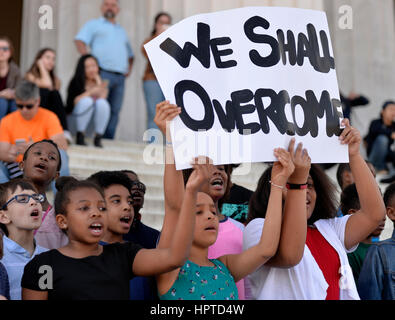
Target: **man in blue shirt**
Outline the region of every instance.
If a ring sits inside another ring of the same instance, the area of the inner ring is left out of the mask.
[[[108,87],[109,91],[108,100],[111,106],[111,116],[103,138],[114,139],[119,117],[119,113],[122,105],[124,93],[125,79],[130,75],[132,68],[134,54],[126,32],[116,21],[116,17],[120,10],[119,4],[118,0],[103,0],[101,7],[101,11],[103,15],[101,18],[88,21],[81,29],[75,38],[75,42],[78,52],[83,55],[88,53],[88,45],[91,52],[98,60],[101,71],[101,77],[109,81]]]

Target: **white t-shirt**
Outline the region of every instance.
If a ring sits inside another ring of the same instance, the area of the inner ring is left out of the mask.
[[[328,285],[322,272],[306,244],[305,247],[303,257],[298,265],[290,268],[280,268],[270,267],[263,265],[245,279],[246,294],[246,299],[259,300],[325,300],[327,292]],[[344,244],[344,236],[347,221],[351,215],[348,215],[340,218],[326,219],[317,220],[314,224],[322,235],[338,253],[340,261],[340,300],[359,300],[359,296],[355,284],[351,268],[348,262],[347,253],[354,251],[357,247],[347,250]],[[249,223],[246,227],[243,234],[243,251],[259,243],[264,222],[264,218],[256,218]]]

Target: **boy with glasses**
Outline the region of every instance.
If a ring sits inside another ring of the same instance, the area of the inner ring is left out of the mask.
[[[16,179],[0,185],[0,227],[5,234],[3,238],[4,251],[4,255],[0,262],[5,266],[9,279],[11,300],[21,300],[21,280],[25,266],[34,256],[46,251],[46,249],[36,245],[34,238],[34,231],[40,227],[42,220],[42,208],[41,204],[46,198],[37,192],[31,183],[26,180],[20,179]]]

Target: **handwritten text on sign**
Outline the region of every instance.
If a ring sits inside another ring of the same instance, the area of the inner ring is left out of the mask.
[[[327,21],[324,12],[289,8],[256,7],[238,9],[190,17],[173,26],[145,46],[158,80],[166,98],[182,108],[182,114],[173,122],[172,136],[177,168],[185,168],[192,157],[198,155],[209,155],[217,164],[256,161],[274,161],[273,149],[280,146],[286,147],[292,135],[308,149],[313,162],[347,162],[347,148],[340,144],[337,137],[340,133],[339,120],[343,118]]]

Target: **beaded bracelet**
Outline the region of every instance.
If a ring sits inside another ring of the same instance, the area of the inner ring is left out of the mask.
[[[271,181],[269,181],[270,184],[281,189],[284,189],[284,186],[282,186],[275,184]]]

